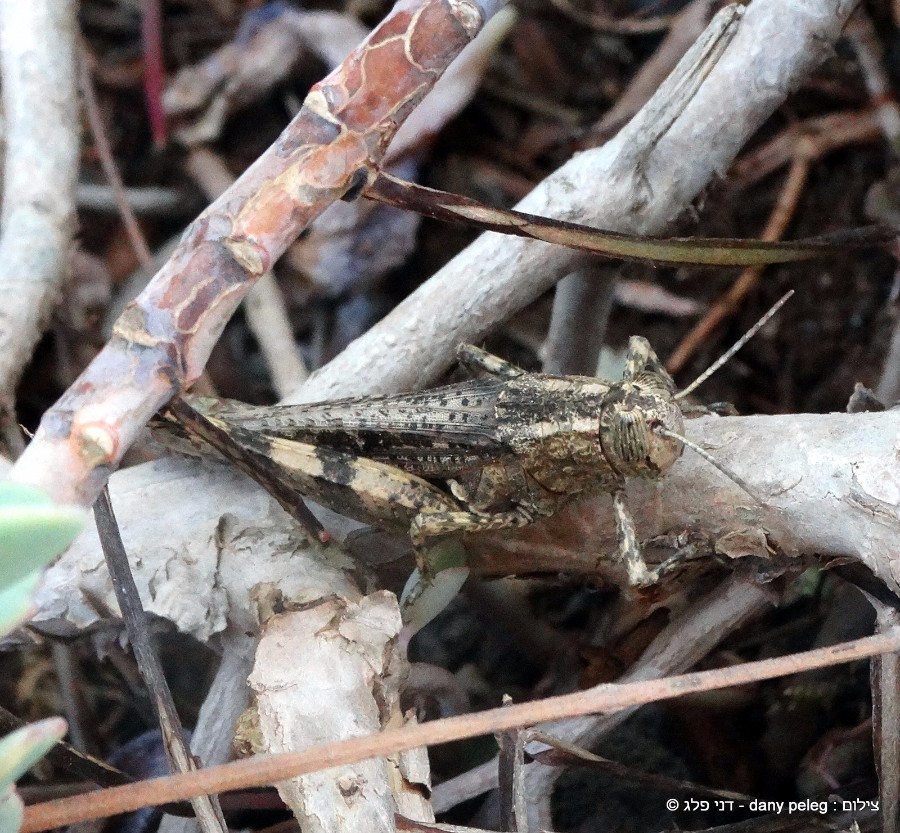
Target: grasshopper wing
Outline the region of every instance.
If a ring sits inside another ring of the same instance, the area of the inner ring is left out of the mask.
[[[252,407],[225,400],[195,399],[193,406],[210,418],[217,420],[229,427],[259,436],[310,444],[386,463],[422,477],[443,478],[455,476],[511,452],[497,431],[496,403],[505,383],[494,379],[465,382],[427,391],[388,396],[347,399],[297,406]]]

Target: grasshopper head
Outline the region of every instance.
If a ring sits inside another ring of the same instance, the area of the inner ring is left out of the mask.
[[[623,381],[612,386],[601,402],[599,425],[599,439],[605,456],[614,469],[626,476],[647,477],[658,477],[667,471],[683,451],[683,444],[676,438],[658,433],[659,429],[677,434],[683,433],[682,410],[674,397],[674,383],[644,338],[632,337]]]
[[[764,504],[747,483],[719,463],[701,447],[682,436],[683,428],[682,414],[678,401],[693,391],[726,362],[765,324],[792,295],[792,290],[783,296],[741,339],[692,383],[676,395],[674,383],[646,340],[639,337],[631,337],[623,381],[612,386],[602,400],[599,421],[599,437],[604,456],[614,469],[624,476],[658,477],[669,469],[687,445],[759,503]]]

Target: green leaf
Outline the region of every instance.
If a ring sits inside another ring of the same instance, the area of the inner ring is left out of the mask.
[[[36,763],[59,740],[64,736],[67,730],[66,722],[62,718],[54,717],[25,726],[8,735],[0,741],[0,791],[13,784],[16,780]]]
[[[23,802],[15,790],[10,787],[0,793],[0,833],[16,833],[20,830],[23,819]]]
[[[80,531],[86,521],[86,513],[78,507],[55,505],[48,496],[36,488],[19,483],[5,482],[0,484],[0,589],[4,589],[20,582],[23,578],[40,570],[67,548]]]
[[[6,481],[0,484],[0,510],[10,506],[49,506],[54,504],[49,496],[41,490],[30,485],[12,481]]]
[[[443,611],[456,596],[469,575],[469,569],[465,566],[467,553],[459,541],[443,541],[430,548],[426,557],[429,575],[423,577],[417,567],[409,577],[400,598],[401,612],[406,638],[410,637]]]
[[[469,569],[465,567],[455,567],[440,571],[428,581],[423,581],[417,568],[411,575],[403,592],[401,603],[401,613],[405,634],[408,639],[441,613],[458,594],[469,575]]]
[[[10,585],[0,590],[0,637],[10,632],[19,624],[29,618],[31,611],[31,598],[40,578],[40,572],[38,571],[27,575]]]

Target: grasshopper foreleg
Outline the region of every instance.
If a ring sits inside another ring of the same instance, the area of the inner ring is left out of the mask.
[[[648,569],[641,553],[633,519],[627,507],[625,494],[624,490],[620,489],[613,494],[613,505],[615,517],[619,550],[620,557],[627,572],[629,584],[634,587],[643,587],[655,583],[658,577],[656,572]]]

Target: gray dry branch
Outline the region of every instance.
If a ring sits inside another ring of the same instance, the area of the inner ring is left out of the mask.
[[[66,275],[75,218],[75,188],[78,170],[79,126],[75,63],[76,0],[37,0],[27,3],[0,3],[0,47],[5,143],[0,249],[0,405],[10,416],[16,384],[49,318]]]
[[[900,452],[900,408],[878,413],[733,417],[710,417],[687,422],[686,434],[749,484],[762,503],[758,504],[688,448],[662,481],[630,480],[628,492],[640,538],[646,539],[680,530],[698,530],[715,536],[720,555],[763,554],[767,544],[790,556],[850,557],[861,561],[896,592],[900,591],[900,563],[893,542],[900,531],[900,476],[896,465]],[[485,547],[485,561],[496,574],[509,572],[525,558],[532,570],[551,570],[564,552],[566,569],[591,573],[596,569],[596,553],[615,549],[615,529],[607,502],[601,495],[541,523],[520,540],[496,539]]]
[[[830,52],[856,0],[798,0],[787,5],[779,0],[756,0],[745,10],[735,37],[679,117],[657,143],[647,146],[662,113],[671,110],[673,102],[656,96],[617,136],[601,148],[578,154],[538,186],[515,209],[626,233],[650,235],[662,232],[716,176],[721,176],[753,133]],[[390,314],[315,375],[287,401],[294,403],[413,389],[426,385],[451,364],[458,343],[478,343],[485,335],[568,273],[579,254],[551,245],[486,233],[451,261]]]
[[[748,555],[747,541],[766,542],[790,554],[857,557],[895,589],[900,583],[900,566],[891,556],[900,533],[900,480],[895,463],[900,452],[900,409],[878,413],[705,418],[688,422],[686,435],[736,471],[765,502],[758,506],[700,457],[687,450],[662,480],[630,482],[629,499],[640,539],[687,530],[705,531],[717,537],[723,555],[737,555],[737,541]],[[248,479],[224,466],[172,459],[123,471],[112,478],[111,492],[135,575],[148,609],[205,641],[226,627],[251,628],[258,622],[249,590],[261,583],[274,583],[291,599],[305,603],[333,592],[357,600],[359,593],[342,573],[352,562],[336,548],[309,548],[293,520]],[[610,496],[601,495],[509,537],[471,537],[476,568],[483,552],[493,574],[526,571],[593,573],[600,557],[617,553]],[[37,621],[62,620],[81,630],[116,607],[94,532],[89,531],[50,569],[37,599]],[[216,492],[197,492],[196,477],[216,473]],[[172,524],[172,505],[183,506],[182,523]],[[327,527],[335,529],[331,518],[322,516]]]

